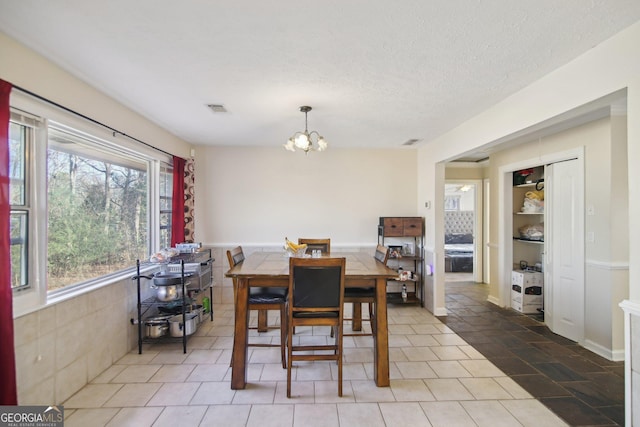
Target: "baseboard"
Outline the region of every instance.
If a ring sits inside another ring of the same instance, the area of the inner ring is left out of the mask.
[[[439,307],[435,309],[433,314],[436,316],[447,316],[448,314],[446,308],[442,307]]]
[[[500,307],[502,307],[502,304],[501,304],[499,299],[493,296],[489,295],[487,298],[487,301],[496,305]]]
[[[624,361],[625,359],[625,351],[623,350],[614,350],[612,353],[613,358],[612,361]]]
[[[624,361],[625,359],[624,349],[620,350],[612,350],[605,347],[590,340],[584,340],[584,347],[589,350],[611,361]]]

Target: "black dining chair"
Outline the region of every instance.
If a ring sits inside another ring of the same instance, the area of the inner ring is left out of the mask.
[[[363,303],[368,303],[369,318],[365,320],[370,322],[372,333],[345,333],[344,336],[350,336],[371,335],[375,333],[375,305],[376,295],[374,287],[368,288],[351,288],[345,288],[344,303],[352,303],[352,318],[346,318],[343,320],[349,320],[353,322],[354,317],[362,320],[362,311],[361,307]],[[389,255],[389,248],[379,244],[378,243],[374,257],[377,261],[385,265],[387,263]]]
[[[294,361],[334,360],[338,362],[338,395],[342,397],[342,343],[343,303],[345,276],[345,258],[290,258],[289,267],[289,282],[287,312],[288,333],[287,338],[287,397],[291,398],[291,370]],[[311,345],[293,344],[293,328],[297,326],[327,326],[336,331],[333,344],[319,345]]]
[[[298,244],[306,244],[307,246],[305,253],[311,255],[313,250],[319,250],[322,255],[330,255],[330,238],[298,238]],[[293,331],[295,335],[295,327]]]
[[[253,287],[249,289],[249,296],[248,309],[261,311],[276,310],[280,312],[280,326],[267,326],[268,329],[280,329],[280,344],[262,343],[253,343],[249,342],[247,346],[260,347],[280,347],[281,351],[282,368],[286,368],[286,322],[287,318],[286,307],[287,288],[259,287]],[[226,252],[230,267],[233,267],[243,262],[245,258],[241,245],[235,248]],[[237,279],[233,278],[234,290],[234,305],[236,300]],[[259,329],[256,327],[249,327],[249,329]],[[231,363],[233,363],[233,354]]]

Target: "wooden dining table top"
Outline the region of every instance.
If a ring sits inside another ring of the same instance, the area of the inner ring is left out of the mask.
[[[249,254],[243,262],[230,269],[226,274],[227,277],[247,277],[266,276],[276,278],[284,279],[288,278],[289,272],[289,258],[284,251],[278,252],[266,252],[259,251]],[[346,258],[345,278],[355,278],[370,279],[383,277],[390,278],[396,278],[398,273],[394,270],[387,267],[375,259],[372,254],[365,252],[346,252],[333,252],[321,255],[321,257],[342,257]]]

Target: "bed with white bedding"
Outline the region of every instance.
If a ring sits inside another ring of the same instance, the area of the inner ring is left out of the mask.
[[[475,215],[473,211],[445,211],[445,272],[473,272],[474,242],[473,232]]]

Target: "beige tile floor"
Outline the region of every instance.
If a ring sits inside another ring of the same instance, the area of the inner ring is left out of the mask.
[[[187,354],[183,354],[180,344],[145,344],[142,356],[132,351],[65,402],[65,426],[261,426],[368,426],[562,426],[566,424],[427,311],[417,307],[388,307],[391,387],[377,388],[372,380],[373,364],[372,338],[368,336],[345,337],[343,397],[337,397],[337,366],[331,362],[305,362],[294,367],[291,399],[286,398],[286,371],[280,366],[279,349],[251,347],[249,351],[248,384],[245,390],[231,390],[229,365],[233,335],[233,306],[215,305],[215,321],[203,323],[189,341]],[[306,342],[326,341],[329,328],[298,328],[295,339]],[[279,341],[278,330],[252,336],[252,340]],[[270,321],[278,322],[277,313],[272,312]]]

